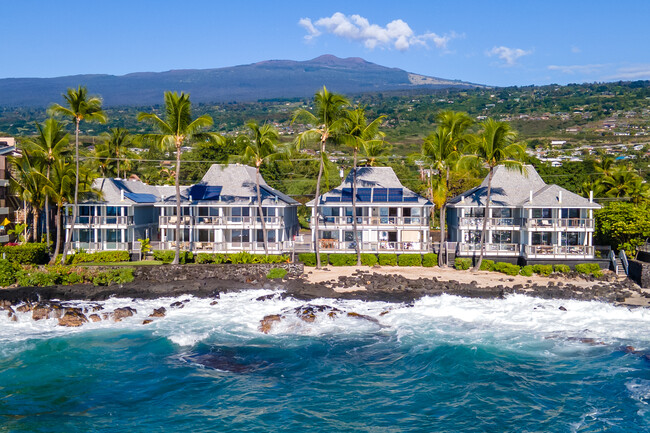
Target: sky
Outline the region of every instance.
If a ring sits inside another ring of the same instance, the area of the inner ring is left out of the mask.
[[[650,0],[620,0],[616,2],[596,0],[496,1],[394,1],[347,1],[157,0],[69,1],[65,0],[0,0],[2,35],[0,39],[0,78],[47,77],[82,74],[107,74],[120,75],[136,72],[227,67],[275,59],[308,60],[327,53],[342,57],[360,57],[368,61],[418,74],[496,86],[557,84],[650,79]]]

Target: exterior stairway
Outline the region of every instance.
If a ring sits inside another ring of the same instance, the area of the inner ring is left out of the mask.
[[[622,262],[621,258],[617,256],[615,260],[616,260],[616,266],[615,268],[617,276],[626,276],[625,270]]]

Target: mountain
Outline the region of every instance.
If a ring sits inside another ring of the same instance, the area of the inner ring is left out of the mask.
[[[103,96],[105,106],[126,105],[153,105],[162,103],[164,90],[186,91],[191,94],[192,101],[208,103],[234,101],[242,102],[276,98],[310,97],[324,85],[334,91],[342,93],[358,93],[427,87],[432,88],[469,88],[482,86],[465,82],[413,74],[397,68],[390,68],[371,63],[359,58],[340,58],[330,55],[324,55],[308,61],[272,60],[246,65],[213,69],[187,70],[173,70],[165,72],[147,72],[133,73],[121,76],[107,75],[79,75],[50,78],[14,78],[0,79],[0,106],[9,107],[32,106],[47,106],[52,103],[62,101],[62,93],[69,87],[86,85],[90,93]]]

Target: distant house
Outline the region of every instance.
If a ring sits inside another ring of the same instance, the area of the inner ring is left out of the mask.
[[[430,247],[429,232],[429,214],[433,204],[428,200],[416,194],[403,186],[391,167],[360,167],[357,172],[357,214],[353,217],[352,200],[353,175],[352,170],[340,186],[320,196],[319,212],[320,248],[328,252],[355,252],[355,243],[359,241],[362,252],[374,253],[403,252],[428,252]],[[315,239],[315,199],[306,204],[312,208],[311,218],[312,244]],[[358,237],[355,242],[353,227],[355,217],[358,225]]]
[[[492,182],[492,193],[487,225],[484,255],[489,258],[511,257],[526,260],[581,260],[594,258],[593,236],[594,228],[594,218],[593,211],[602,207],[591,200],[584,198],[559,186],[546,184],[532,166],[526,165],[524,173],[508,170],[502,166],[496,166]],[[487,177],[480,185],[450,200],[447,221],[449,229],[449,240],[457,244],[457,256],[477,256],[480,251],[480,238],[484,219],[487,194]]]
[[[15,139],[11,137],[0,137],[0,223],[6,219],[12,221],[13,219],[14,207],[9,196],[9,184],[10,172],[9,165],[6,157],[16,152]],[[6,233],[5,225],[0,225],[0,243],[5,243],[9,241],[9,237]]]

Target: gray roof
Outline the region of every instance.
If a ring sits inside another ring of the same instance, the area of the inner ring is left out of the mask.
[[[181,202],[191,202],[195,204],[236,204],[247,205],[257,202],[256,169],[247,165],[237,164],[213,164],[205,174],[200,182],[195,185],[181,187]],[[299,205],[297,201],[285,194],[269,186],[260,174],[260,186],[263,205],[286,205],[290,206]],[[194,186],[220,187],[219,200],[198,200],[192,194]],[[175,203],[175,192],[164,199],[165,203]]]
[[[154,196],[156,201],[160,201],[161,197],[175,193],[175,186],[163,186],[149,185],[138,180],[125,180],[113,178],[99,178],[94,180],[91,188],[101,191],[102,196],[101,200],[92,200],[92,202],[120,205],[131,205],[144,204],[130,198],[131,194],[142,194]]]
[[[387,188],[401,189],[403,192],[404,202],[428,206],[433,206],[432,202],[404,187],[391,167],[359,167],[357,170],[357,180],[356,184],[357,188]],[[343,194],[343,189],[351,189],[353,182],[353,172],[351,169],[347,176],[341,185],[321,195],[321,204],[333,199],[340,199]],[[306,206],[314,206],[315,199],[308,202]],[[393,204],[401,203],[392,201]],[[357,204],[362,204],[358,200]]]
[[[601,206],[563,188],[557,185],[547,185],[542,179],[532,165],[525,165],[523,171],[511,170],[503,166],[495,166],[491,187],[491,206],[506,207],[568,207],[591,208],[597,209]],[[451,207],[468,207],[485,206],[487,191],[488,178],[487,176],[479,186],[467,191],[451,199],[448,204]],[[530,202],[531,191],[533,198]]]

